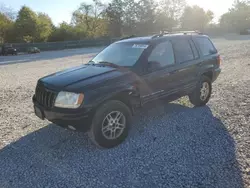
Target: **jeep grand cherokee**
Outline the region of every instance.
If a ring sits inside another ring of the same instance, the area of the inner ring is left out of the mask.
[[[217,78],[220,72],[220,56],[208,36],[199,33],[191,32],[171,34],[161,34],[152,36],[132,38],[118,41],[110,45],[94,57],[89,63],[53,74],[40,79],[38,81],[33,99],[35,113],[39,118],[48,120],[60,126],[76,130],[87,131],[94,143],[102,147],[109,148],[116,146],[124,141],[128,134],[131,118],[137,109],[149,102],[155,100],[175,100],[183,96],[188,95],[191,103],[197,106],[201,106],[206,105],[210,98],[212,89],[212,84]]]

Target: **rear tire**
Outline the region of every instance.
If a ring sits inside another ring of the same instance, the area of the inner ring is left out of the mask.
[[[202,75],[200,80],[195,89],[189,96],[189,99],[191,103],[195,106],[202,106],[206,105],[209,100],[211,96],[212,90],[212,83],[210,79],[206,76]]]
[[[89,136],[93,143],[100,147],[107,148],[111,148],[116,146],[122,143],[126,138],[128,134],[129,128],[131,121],[132,117],[130,109],[123,103],[119,101],[115,100],[111,100],[106,102],[99,107],[96,112],[93,119],[91,128],[90,129],[88,133]]]

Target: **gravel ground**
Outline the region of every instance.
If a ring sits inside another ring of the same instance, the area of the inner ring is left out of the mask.
[[[82,49],[52,52],[44,52],[40,54],[11,57],[0,57],[0,64],[9,64],[0,66],[0,187],[20,188],[37,187],[103,187],[168,187],[172,188],[191,187],[246,188],[250,187],[250,88],[249,84],[250,62],[250,40],[231,40],[218,38],[214,40],[223,57],[222,73],[213,86],[213,95],[207,106],[199,108],[194,108],[185,97],[170,104],[159,102],[147,105],[134,119],[134,125],[126,142],[112,150],[102,150],[95,147],[85,134],[66,130],[44,121],[40,120],[34,115],[31,100],[35,87],[37,79],[50,73],[86,62],[98,49]]]

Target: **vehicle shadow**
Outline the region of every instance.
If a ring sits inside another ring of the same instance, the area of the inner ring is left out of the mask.
[[[241,174],[235,154],[235,143],[222,122],[214,116],[208,106],[197,108],[190,108],[176,104],[171,103],[158,105],[152,104],[146,106],[134,119],[132,128],[128,139],[124,143],[117,147],[109,150],[99,149],[93,145],[85,134],[66,130],[52,124],[21,138],[17,141],[0,150],[0,187],[26,187],[118,187],[168,187],[172,188],[187,187],[213,187],[244,188]]]
[[[24,63],[40,61],[57,59],[59,58],[63,58],[75,56],[79,56],[83,55],[90,54],[91,57],[95,55],[97,53],[101,51],[104,47],[94,47],[90,48],[86,48],[72,49],[56,51],[47,51],[36,54],[26,54],[14,56],[0,56],[0,66],[3,65],[11,64]]]

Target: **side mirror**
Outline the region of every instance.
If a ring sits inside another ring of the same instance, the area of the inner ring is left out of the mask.
[[[159,62],[153,61],[149,61],[148,64],[148,72],[152,72],[155,71],[161,67],[161,64]]]

